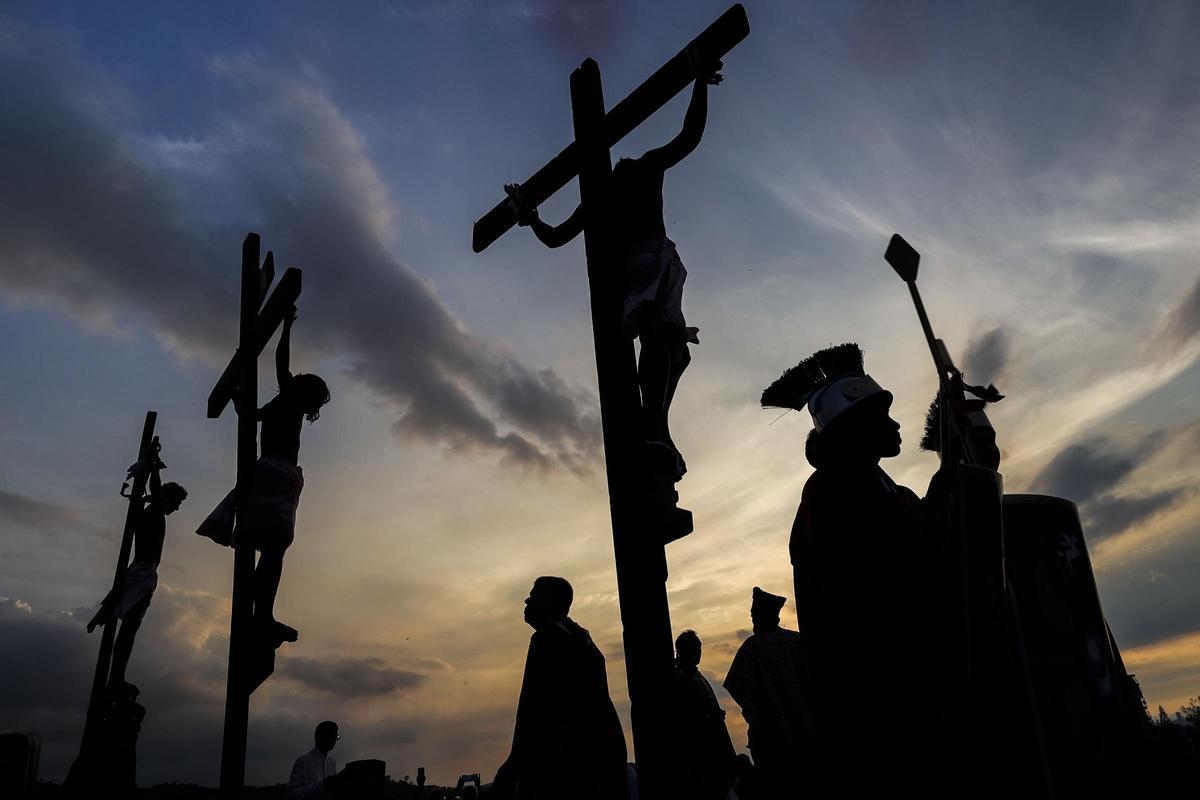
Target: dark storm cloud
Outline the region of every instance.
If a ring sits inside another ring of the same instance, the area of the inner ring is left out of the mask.
[[[1000,377],[1008,366],[1011,352],[1011,333],[1003,327],[996,327],[974,337],[970,340],[964,360],[963,372],[972,381],[992,382]]]
[[[1194,494],[1194,490],[1186,488],[1176,488],[1133,497],[1121,497],[1105,496],[1086,505],[1086,514],[1088,522],[1086,533],[1089,540],[1097,541],[1128,529],[1148,520],[1159,513],[1175,506],[1180,502]]]
[[[1155,431],[1124,447],[1109,440],[1081,442],[1070,445],[1053,458],[1032,482],[1031,491],[1065,497],[1079,505],[1085,533],[1089,541],[1096,542],[1139,525],[1196,493],[1193,487],[1178,487],[1145,494],[1127,494],[1121,491],[1121,484],[1130,474],[1167,444],[1167,431]]]
[[[392,668],[379,658],[348,658],[321,660],[297,657],[289,657],[280,661],[278,673],[311,687],[336,695],[359,698],[386,695],[396,691],[419,686],[427,677],[419,673]]]
[[[88,635],[83,626],[86,617],[78,613],[47,613],[14,603],[0,603],[0,675],[0,716],[6,727],[34,729],[42,735],[42,776],[60,781],[78,746],[100,634]],[[131,663],[130,676],[144,688],[140,700],[149,709],[139,750],[139,765],[144,774],[172,775],[195,780],[208,779],[207,771],[199,773],[193,753],[220,746],[221,665],[210,664],[174,632],[196,614],[206,614],[213,599],[199,593],[180,593],[163,586],[156,594]]]
[[[1192,341],[1200,331],[1200,278],[1199,276],[1184,299],[1169,312],[1160,338],[1177,347],[1181,347]]]
[[[1164,433],[1156,432],[1140,439],[1130,447],[1122,448],[1107,440],[1080,442],[1068,446],[1054,457],[1033,481],[1033,490],[1062,496],[1079,503],[1086,503],[1113,489],[1145,459],[1162,445]]]
[[[95,325],[148,321],[164,342],[185,354],[200,354],[216,365],[226,358],[236,337],[236,271],[240,242],[247,228],[258,230],[281,262],[306,268],[295,351],[348,362],[350,375],[369,386],[397,410],[396,432],[461,452],[496,454],[517,465],[587,470],[595,466],[600,438],[596,410],[584,393],[549,370],[535,370],[471,331],[440,301],[431,285],[390,252],[392,204],[357,135],[312,75],[246,58],[214,59],[211,72],[233,96],[233,109],[200,139],[175,141],[138,133],[137,104],[122,88],[71,56],[70,44],[28,32],[0,40],[0,94],[11,111],[0,129],[0,206],[0,284],[10,295],[55,305]]]
[[[78,527],[79,521],[69,509],[31,497],[22,493],[0,489],[0,519],[29,528],[42,531]]]
[[[226,629],[227,605],[214,595],[159,585],[137,641],[128,676],[143,689],[139,700],[149,709],[139,745],[139,782],[146,784],[168,779],[212,784],[216,778],[225,690],[225,648],[223,635],[203,631]],[[52,780],[62,780],[78,746],[100,634],[87,634],[83,626],[93,609],[52,612],[34,608],[16,598],[0,597],[0,718],[6,728],[38,730],[43,740],[41,775]],[[275,680],[261,691],[275,699],[252,718],[248,774],[261,783],[285,779],[290,761],[310,747],[313,725],[323,717],[354,719],[353,702],[377,699],[424,682],[423,674],[393,668],[378,659],[279,657]],[[416,738],[420,726],[400,718],[353,731],[361,746],[393,749]],[[301,686],[302,692],[289,693],[288,686]]]
[[[604,46],[610,41],[617,30],[625,11],[625,0],[540,0],[531,5],[541,24],[557,44],[582,56],[591,54],[595,50]]]

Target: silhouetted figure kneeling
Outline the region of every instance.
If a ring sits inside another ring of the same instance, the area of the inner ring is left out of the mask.
[[[292,375],[289,368],[291,328],[296,317],[294,308],[284,320],[276,355],[276,367],[279,393],[256,412],[261,422],[260,455],[255,468],[252,491],[246,499],[227,496],[197,531],[223,544],[230,544],[227,531],[232,509],[236,507],[236,536],[246,536],[259,553],[253,584],[254,622],[259,636],[274,646],[298,640],[298,630],[275,619],[274,604],[281,578],[284,554],[294,539],[296,511],[304,483],[303,472],[298,463],[301,430],[305,418],[311,423],[319,418],[321,409],[330,399],[329,389],[323,379],[313,374]],[[238,393],[234,391],[233,396],[236,406]]]
[[[942,475],[936,473],[924,501],[892,480],[878,463],[900,453],[900,426],[888,415],[893,397],[864,372],[862,351],[853,343],[816,352],[763,391],[763,406],[808,409],[815,424],[806,444],[806,457],[816,469],[805,485],[790,540],[798,613],[820,742],[831,749],[820,761],[830,768],[824,777],[826,793],[847,796],[917,792],[923,796],[943,795],[946,726],[937,719],[937,699],[949,686],[937,594],[938,534],[931,523],[942,501]]]
[[[626,747],[619,719],[609,696],[604,657],[585,630],[567,616],[574,595],[570,585],[564,578],[543,576],[536,580],[525,603],[525,621],[533,628],[518,705],[511,754],[497,771],[491,797],[539,800],[569,796],[583,800],[623,800],[627,795]]]
[[[813,754],[811,750],[811,723],[804,685],[800,633],[780,627],[778,614],[787,599],[753,587],[751,612],[754,633],[740,645],[722,685],[740,706],[748,727],[748,744],[754,759],[757,782],[762,798],[799,796],[807,782],[806,777]]]
[[[188,493],[177,483],[161,483],[160,472],[165,466],[159,457],[156,436],[154,452],[130,468],[130,478],[137,472],[149,473],[147,484],[150,491],[144,499],[144,506],[136,512],[134,527],[134,557],[126,572],[123,586],[118,590],[110,591],[87,626],[88,632],[115,619],[121,620],[114,644],[108,687],[110,691],[132,698],[138,696],[138,689],[126,681],[126,671],[136,636],[158,584],[157,570],[161,561],[166,529],[166,517],[178,509]]]
[[[672,732],[673,765],[680,771],[676,784],[680,796],[697,800],[725,800],[736,774],[736,755],[725,724],[725,712],[720,706],[711,685],[698,669],[702,652],[702,641],[694,631],[686,630],[676,638],[676,658],[673,673]]]
[[[665,171],[679,163],[698,146],[704,131],[707,114],[707,86],[721,83],[720,60],[702,64],[691,48],[687,53],[697,78],[681,132],[664,146],[648,151],[639,158],[621,158],[612,171],[611,206],[608,230],[613,237],[612,252],[622,265],[624,290],[623,331],[641,342],[638,370],[642,404],[642,431],[657,475],[663,479],[662,501],[674,505],[672,485],[685,475],[686,465],[670,434],[667,415],[679,380],[691,359],[687,343],[698,343],[697,328],[687,326],[681,307],[686,271],[673,242],[667,237],[663,213],[663,183]],[[552,226],[540,220],[536,208],[523,207],[518,183],[505,186],[514,205],[519,225],[530,227],[541,242],[554,249],[574,239],[583,230],[585,213],[581,205],[560,225]]]
[[[295,760],[285,792],[286,800],[311,800],[335,796],[337,767],[334,759],[329,754],[340,738],[336,722],[326,720],[318,724],[314,732],[314,748]]]

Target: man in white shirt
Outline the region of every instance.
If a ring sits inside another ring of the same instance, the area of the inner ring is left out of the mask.
[[[315,747],[295,761],[286,790],[286,800],[309,800],[315,798],[325,798],[331,796],[332,785],[327,786],[327,779],[334,777],[337,771],[336,762],[328,754],[334,747],[340,737],[337,724],[331,721],[322,721],[315,729]]]

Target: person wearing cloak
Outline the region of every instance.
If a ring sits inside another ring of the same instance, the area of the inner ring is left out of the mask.
[[[762,796],[771,798],[797,796],[806,774],[811,724],[805,692],[800,633],[780,627],[779,614],[787,599],[753,587],[751,613],[753,633],[740,645],[722,685],[740,706],[748,727],[748,745],[752,755]]]
[[[298,630],[275,619],[274,604],[281,578],[284,554],[293,541],[298,503],[304,484],[303,471],[297,462],[303,421],[315,422],[320,417],[320,410],[331,398],[325,380],[314,374],[292,374],[290,370],[290,336],[296,313],[294,307],[285,318],[276,353],[276,369],[279,393],[255,412],[260,423],[260,455],[255,466],[252,489],[247,497],[241,498],[232,490],[196,531],[224,545],[231,545],[235,536],[246,536],[259,553],[253,581],[254,622],[260,636],[276,646],[283,642],[296,642]],[[235,407],[239,393],[233,392]]]
[[[789,541],[799,620],[817,738],[826,754],[821,760],[829,769],[821,778],[825,796],[855,797],[920,791],[924,797],[944,795],[947,723],[938,716],[939,698],[950,692],[938,595],[940,557],[936,523],[944,495],[942,473],[935,474],[924,499],[892,480],[878,462],[900,454],[900,425],[888,415],[893,396],[864,371],[862,350],[851,342],[819,351],[785,373],[762,393],[763,407],[808,409],[814,424],[804,451],[815,470],[806,483]]]
[[[119,590],[111,591],[103,600],[99,609],[86,626],[88,632],[115,619],[121,621],[114,643],[108,689],[132,698],[138,695],[138,689],[125,680],[126,671],[136,636],[158,584],[158,568],[161,561],[166,529],[166,517],[178,510],[188,492],[176,482],[162,483],[160,473],[165,466],[160,458],[158,440],[155,436],[153,451],[129,468],[130,479],[137,473],[148,474],[147,485],[150,493],[144,498],[144,506],[135,512],[134,531],[134,556]]]
[[[521,800],[548,800],[568,796],[582,800],[625,800],[627,792],[626,746],[620,722],[609,695],[604,658],[587,631],[567,616],[574,594],[569,582],[560,577],[545,576],[537,578],[525,603],[524,620],[535,630],[531,637],[519,699],[510,756],[497,771],[491,796]]]
[[[639,339],[638,379],[642,403],[642,432],[656,475],[664,477],[667,488],[683,477],[687,466],[671,436],[667,417],[680,377],[691,361],[688,343],[698,344],[698,328],[687,326],[682,309],[682,293],[687,274],[673,241],[666,234],[663,210],[663,185],[665,172],[688,156],[700,143],[707,120],[707,87],[722,82],[720,60],[703,63],[694,48],[686,51],[696,78],[681,132],[666,145],[648,151],[638,158],[620,158],[612,172],[611,229],[614,253],[622,265],[623,301],[622,329],[627,336]],[[563,223],[553,227],[540,219],[536,208],[523,205],[519,184],[505,185],[519,225],[530,227],[540,242],[553,249],[562,246],[582,232],[586,217],[580,204]],[[674,493],[668,488],[663,497]]]
[[[720,707],[710,683],[698,669],[702,653],[702,642],[693,630],[685,630],[676,639],[676,657],[672,677],[672,717],[674,764],[681,771],[677,785],[680,796],[700,800],[725,800],[735,778],[736,768],[736,754],[726,727],[724,710]]]

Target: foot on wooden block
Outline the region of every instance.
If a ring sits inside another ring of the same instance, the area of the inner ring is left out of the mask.
[[[295,629],[281,622],[275,621],[273,624],[273,632],[271,638],[279,643],[276,646],[285,642],[293,643],[298,640],[298,631]]]
[[[660,531],[664,545],[682,538],[693,531],[693,516],[692,511],[674,506],[660,508],[657,512],[656,527]]]
[[[298,631],[290,626],[273,619],[264,621],[259,625],[259,637],[271,645],[272,649],[276,649],[286,642],[296,642],[298,638]]]

